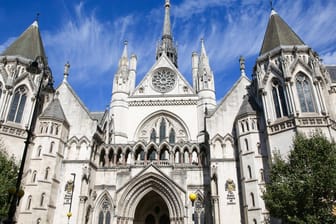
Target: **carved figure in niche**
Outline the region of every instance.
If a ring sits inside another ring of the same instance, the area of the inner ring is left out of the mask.
[[[225,190],[231,193],[236,190],[236,186],[233,180],[232,179],[228,179],[226,182],[225,186]]]
[[[74,186],[74,184],[73,180],[68,180],[65,186],[65,191],[69,194],[71,194],[73,190]]]

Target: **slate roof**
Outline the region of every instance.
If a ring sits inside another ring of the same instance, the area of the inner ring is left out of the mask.
[[[247,115],[256,114],[256,108],[257,108],[255,103],[253,102],[251,97],[248,96],[250,95],[245,95],[243,99],[243,101],[238,113],[236,117],[239,118]]]
[[[330,75],[331,81],[334,83],[336,83],[336,65],[332,65],[334,66],[326,66],[326,68]]]
[[[34,60],[39,56],[40,56],[45,60],[46,60],[46,56],[43,44],[40,33],[38,28],[38,24],[36,21],[31,25],[22,33],[20,37],[13,42],[1,55],[2,56],[20,56],[24,57],[28,59]]]
[[[40,116],[40,118],[45,118],[54,119],[61,122],[65,122],[68,123],[65,116],[64,112],[60,103],[59,99],[53,99],[53,100],[42,113]]]
[[[303,41],[301,39],[291,28],[273,9],[268,23],[263,42],[261,50],[259,55],[262,55],[280,46],[286,46],[305,45]]]

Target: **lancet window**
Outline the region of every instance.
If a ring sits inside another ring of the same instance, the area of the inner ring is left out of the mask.
[[[22,86],[16,90],[12,101],[7,119],[16,123],[20,123],[21,122],[24,109],[27,97],[27,93],[26,88]]]
[[[288,116],[288,112],[287,107],[285,94],[284,90],[282,86],[279,82],[278,80],[274,79],[272,83],[272,92],[274,105],[276,117],[279,118],[284,116]]]
[[[301,110],[301,112],[314,112],[317,110],[316,109],[313,97],[313,92],[311,84],[308,78],[308,77],[301,73],[296,76],[296,86],[300,104]]]

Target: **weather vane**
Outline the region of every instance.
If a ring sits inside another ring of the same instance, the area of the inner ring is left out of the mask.
[[[273,7],[273,0],[270,0],[270,1],[271,10],[275,9]]]

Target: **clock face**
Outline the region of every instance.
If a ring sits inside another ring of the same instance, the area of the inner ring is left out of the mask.
[[[172,90],[175,85],[176,81],[176,74],[171,70],[167,68],[160,68],[153,73],[152,80],[152,85],[156,91],[163,93],[167,92],[171,90]]]

